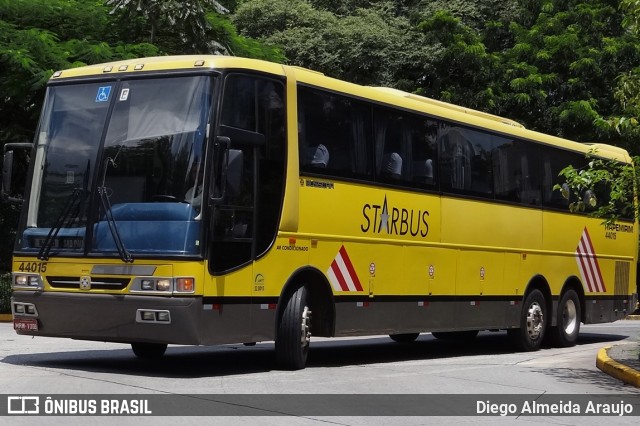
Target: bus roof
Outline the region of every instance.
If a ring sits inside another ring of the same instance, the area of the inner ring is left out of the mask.
[[[460,106],[448,103],[430,98],[402,91],[397,89],[385,87],[376,87],[376,89],[408,98],[417,100],[426,104],[433,105],[476,116],[495,121],[512,126],[520,128],[524,128],[524,126],[513,120],[488,113]]]
[[[107,76],[117,74],[157,71],[212,69],[239,68],[251,69],[273,74],[284,76],[283,65],[260,60],[236,57],[216,55],[183,55],[179,56],[162,56],[123,60],[68,69],[63,71],[57,71],[52,77],[52,81],[64,78],[91,77],[101,75]]]
[[[461,123],[567,149],[586,153],[595,149],[600,156],[630,162],[630,156],[624,149],[604,144],[586,144],[572,141],[530,130],[513,120],[484,112],[413,94],[392,88],[363,86],[329,77],[319,72],[296,66],[283,65],[261,60],[219,55],[186,55],[182,56],[163,56],[124,60],[57,71],[52,77],[52,81],[69,78],[104,76],[110,76],[115,74],[136,73],[194,69],[249,69],[279,76],[292,75],[299,82],[366,99],[376,102],[415,111]]]

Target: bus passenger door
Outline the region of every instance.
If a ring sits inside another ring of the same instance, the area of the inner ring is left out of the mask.
[[[257,305],[253,293],[255,279],[254,262],[270,248],[276,235],[284,189],[285,143],[284,85],[281,81],[242,73],[231,73],[225,76],[219,122],[214,143],[210,182],[210,218],[211,240],[209,254],[210,273],[221,277],[224,284],[216,293],[224,295],[241,317],[233,328],[247,335],[245,342],[255,341],[254,335],[265,336],[265,330],[256,332],[256,328],[265,328],[271,336],[273,327],[254,315],[253,309]]]

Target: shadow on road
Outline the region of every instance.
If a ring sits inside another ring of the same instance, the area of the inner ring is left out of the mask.
[[[240,345],[227,345],[207,347],[170,346],[163,358],[152,360],[136,359],[130,349],[119,349],[21,354],[7,356],[1,361],[9,364],[58,369],[170,378],[210,377],[249,374],[270,371],[275,369],[273,343],[262,343],[251,347]],[[387,337],[382,337],[312,341],[307,368],[317,368],[375,364],[419,360],[476,356],[499,355],[514,353],[514,349],[504,332],[482,332],[475,340],[464,342],[456,342],[437,340],[428,333],[422,334],[416,342],[400,344]],[[580,335],[578,346],[619,341],[629,337],[624,335],[584,333]],[[558,376],[565,374],[559,371]]]

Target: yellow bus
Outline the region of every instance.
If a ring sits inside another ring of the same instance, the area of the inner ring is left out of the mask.
[[[17,234],[12,273],[14,327],[18,334],[129,343],[137,357],[162,357],[168,344],[205,345],[275,341],[276,360],[283,369],[301,369],[306,363],[311,336],[336,337],[386,334],[398,342],[410,342],[426,331],[441,339],[473,339],[480,330],[504,330],[520,350],[537,350],[546,336],[561,346],[575,345],[581,324],[620,320],[634,308],[638,228],[632,217],[606,225],[599,219],[569,212],[567,200],[553,186],[562,182],[557,173],[567,165],[584,166],[589,146],[527,130],[510,120],[387,88],[365,87],[340,81],[306,69],[241,58],[217,56],[180,56],[136,59],[59,71],[51,77],[32,151],[22,216]],[[598,145],[599,156],[629,163],[625,150]],[[5,176],[11,176],[11,148],[4,161]],[[12,192],[10,178],[3,182],[6,193]],[[597,196],[600,203],[608,199],[605,191]]]

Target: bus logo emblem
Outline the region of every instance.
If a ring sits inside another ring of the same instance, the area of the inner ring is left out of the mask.
[[[83,290],[90,290],[91,288],[91,280],[89,276],[82,276],[80,279],[80,289]]]

